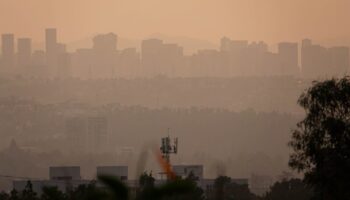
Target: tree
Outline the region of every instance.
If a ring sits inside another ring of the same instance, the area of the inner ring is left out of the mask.
[[[66,199],[71,200],[100,200],[105,199],[108,197],[109,197],[105,191],[104,190],[100,190],[96,185],[96,182],[92,181],[92,182],[86,185],[85,184],[79,185],[79,186],[75,188],[70,188],[72,189],[68,190],[64,196]]]
[[[32,181],[28,181],[24,189],[21,193],[21,195],[20,199],[23,200],[37,200],[38,198],[36,192],[34,192],[32,183],[30,182]]]
[[[224,176],[220,176],[215,179],[214,186],[214,196],[208,195],[209,199],[222,200],[252,200],[256,199],[255,195],[251,193],[249,189],[247,184],[238,184],[233,182],[230,177]]]
[[[154,185],[155,180],[152,175],[152,173],[147,174],[145,171],[140,177],[139,182],[139,189],[137,193],[136,199],[139,200],[171,200],[175,199],[192,200],[203,200],[203,190],[197,186],[196,179],[193,173],[190,173],[189,176],[184,179],[181,177],[177,177],[173,180],[167,180],[167,182],[155,188],[155,183]]]
[[[195,176],[195,175],[192,170],[185,179],[185,181],[189,183],[193,189],[193,190],[190,194],[184,195],[186,196],[182,199],[196,200],[200,200],[204,199],[204,192],[202,188],[197,185],[197,180],[198,182],[199,178]]]
[[[139,181],[139,185],[141,190],[149,188],[153,188],[154,186],[155,179],[152,174],[152,173],[151,171],[148,175],[147,172],[145,172],[140,176]]]
[[[313,187],[316,195],[317,199],[350,199],[350,191],[348,188],[350,184],[350,175],[349,171],[350,167],[350,80],[348,76],[343,78],[327,80],[322,82],[314,82],[312,87],[310,88],[299,97],[298,104],[306,111],[306,117],[297,124],[297,128],[293,132],[291,141],[289,144],[292,148],[294,152],[290,156],[289,164],[292,168],[304,173],[306,183]]]
[[[56,187],[43,187],[42,190],[41,200],[64,200],[66,199],[66,195]]]
[[[309,200],[312,196],[313,192],[312,191],[302,180],[298,179],[292,179],[290,180],[284,180],[280,182],[277,182],[272,186],[270,191],[265,195],[264,199],[267,200]]]
[[[220,176],[216,178],[214,183],[214,187],[215,199],[219,200],[223,200],[226,199],[226,192],[225,188],[231,183],[231,178],[226,176]]]
[[[3,191],[1,191],[0,194],[0,200],[9,200],[10,199],[10,195],[7,193]]]
[[[17,190],[13,189],[10,193],[10,200],[19,200],[19,192],[18,194]]]

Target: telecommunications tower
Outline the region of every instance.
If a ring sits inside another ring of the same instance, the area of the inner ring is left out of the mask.
[[[161,145],[160,149],[162,154],[162,158],[169,164],[170,164],[170,154],[177,154],[178,148],[178,138],[174,138],[173,142],[173,144],[169,135],[169,128],[168,130],[168,136],[163,138],[161,138]]]

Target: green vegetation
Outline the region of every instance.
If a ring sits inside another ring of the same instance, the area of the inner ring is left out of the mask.
[[[344,78],[328,80],[321,82],[314,82],[313,86],[300,96],[298,101],[299,105],[303,107],[306,113],[306,118],[297,124],[297,128],[293,133],[292,140],[290,144],[294,151],[290,158],[289,166],[305,174],[305,182],[315,190],[315,199],[350,199],[350,192],[349,188],[350,182],[350,175],[349,171],[350,167],[350,80],[348,76]]]

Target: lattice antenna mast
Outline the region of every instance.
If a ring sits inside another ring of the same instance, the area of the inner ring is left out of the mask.
[[[161,138],[161,145],[160,149],[162,154],[163,159],[166,160],[167,163],[170,164],[170,154],[177,154],[178,148],[178,138],[173,138],[173,144],[169,135],[169,130],[171,129],[168,129],[168,136],[163,138]]]

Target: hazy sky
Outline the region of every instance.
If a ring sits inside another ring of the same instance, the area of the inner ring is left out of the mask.
[[[157,33],[173,36],[184,36],[208,40],[214,42],[218,42],[221,36],[225,35],[235,39],[264,40],[268,42],[276,42],[282,40],[298,41],[302,38],[309,37],[316,39],[349,38],[350,34],[350,0],[0,0],[0,33],[12,32],[19,36],[28,36],[39,42],[43,40],[45,27],[56,27],[59,31],[59,40],[63,42],[75,41],[98,33],[109,32],[114,32],[123,37],[140,39],[152,34]]]

